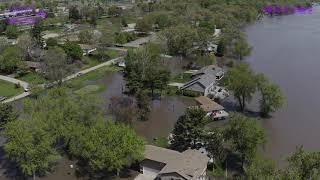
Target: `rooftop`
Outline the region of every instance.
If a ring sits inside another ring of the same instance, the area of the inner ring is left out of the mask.
[[[145,158],[151,160],[159,162],[164,163],[166,164],[160,172],[159,174],[176,173],[187,179],[194,180],[192,179],[197,179],[206,169],[209,158],[204,154],[197,150],[193,150],[189,149],[181,153],[179,152],[163,148],[150,145],[146,145]]]

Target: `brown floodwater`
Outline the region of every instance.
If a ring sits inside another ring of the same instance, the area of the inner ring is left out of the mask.
[[[303,145],[307,150],[314,151],[320,151],[320,144],[318,140],[320,139],[320,115],[318,114],[320,110],[320,70],[319,72],[320,64],[320,7],[315,7],[312,14],[299,14],[277,17],[265,17],[260,21],[246,29],[249,42],[254,48],[251,56],[246,59],[252,66],[255,71],[264,73],[272,80],[280,86],[286,94],[288,99],[287,106],[273,114],[272,118],[264,120],[263,124],[267,131],[269,138],[269,142],[266,148],[266,153],[276,160],[280,166],[283,166],[286,158],[290,153],[294,151],[296,146]]]

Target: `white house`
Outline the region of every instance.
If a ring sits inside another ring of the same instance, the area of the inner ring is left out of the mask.
[[[146,145],[145,155],[145,159],[140,164],[143,175],[149,179],[170,180],[174,179],[175,180],[208,180],[206,172],[207,170],[207,165],[210,159],[206,155],[197,150],[193,150],[189,149],[181,153],[176,151],[150,145]]]

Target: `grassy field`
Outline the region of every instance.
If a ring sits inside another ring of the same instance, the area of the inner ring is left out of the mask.
[[[9,97],[16,95],[17,95],[23,92],[23,89],[21,88],[17,88],[16,89],[15,84],[11,83],[1,80],[0,81],[0,96],[4,96]]]
[[[98,87],[100,88],[94,87],[95,88],[86,85],[87,80],[88,81],[92,81],[97,80],[106,74],[109,73],[113,72],[118,71],[121,69],[115,66],[107,66],[97,70],[81,76],[68,82],[67,81],[67,86],[75,91],[76,91],[79,93],[83,92],[100,91],[105,89],[107,87]]]

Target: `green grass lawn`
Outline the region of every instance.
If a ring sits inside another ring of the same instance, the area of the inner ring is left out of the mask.
[[[21,88],[16,88],[15,84],[11,83],[1,80],[0,81],[0,96],[4,96],[9,97],[16,95],[17,95],[23,92],[23,89]]]
[[[46,79],[37,73],[33,72],[31,72],[19,78],[20,80],[28,82],[30,84],[36,85],[38,84],[42,84],[48,82]]]
[[[171,82],[184,83],[188,82],[192,80],[191,74],[187,73],[182,73],[180,74],[179,74],[171,78]]]
[[[114,72],[119,70],[121,69],[115,66],[105,66],[107,67],[103,67],[97,70],[81,76],[77,78],[67,82],[67,86],[72,89],[76,91],[82,89],[80,88],[84,88],[86,86],[86,82],[88,81],[92,81],[97,80],[103,76],[104,75],[108,73]],[[100,90],[103,87],[99,87],[99,92]]]

